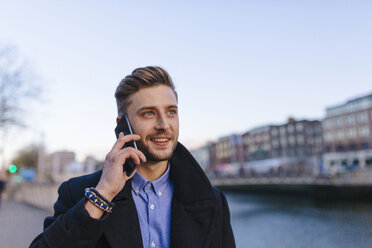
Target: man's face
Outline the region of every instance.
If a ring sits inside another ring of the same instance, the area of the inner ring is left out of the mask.
[[[148,162],[157,162],[169,160],[177,144],[179,129],[179,123],[177,101],[176,96],[172,89],[164,84],[156,86],[142,89],[130,96],[128,100],[130,103],[127,109],[127,114],[134,133],[140,135],[141,139],[137,143],[138,148],[143,152],[146,157]]]

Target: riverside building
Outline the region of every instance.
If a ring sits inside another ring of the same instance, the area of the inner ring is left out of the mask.
[[[323,145],[321,122],[317,120],[312,121],[308,120],[296,120],[290,117],[287,123],[280,125],[269,125],[253,129],[243,136],[243,141],[246,161],[245,170],[261,173],[288,174],[313,174],[321,161]]]
[[[325,153],[323,157],[324,163],[324,170],[332,173],[341,172],[346,170],[365,169],[372,169],[372,94],[370,94],[365,96],[352,99],[342,104],[326,108],[326,115],[323,121],[323,132],[325,149]]]

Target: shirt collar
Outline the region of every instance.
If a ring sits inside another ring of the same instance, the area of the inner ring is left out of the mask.
[[[131,180],[132,182],[132,188],[135,194],[137,195],[142,191],[143,191],[145,186],[149,183],[152,187],[158,197],[160,197],[161,196],[164,189],[168,183],[169,182],[170,164],[168,162],[167,169],[163,175],[154,181],[152,182],[148,180],[138,172],[133,176]]]

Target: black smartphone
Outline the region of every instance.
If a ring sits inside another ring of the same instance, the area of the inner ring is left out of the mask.
[[[121,131],[122,133],[123,131],[124,135],[133,134],[129,121],[125,113],[124,113],[115,129],[115,133],[117,138],[118,138]],[[128,177],[129,176],[130,176],[137,167],[137,166],[131,158],[127,158],[126,161],[123,166],[123,171],[125,171]],[[124,144],[123,148],[128,147],[132,147],[136,149],[137,149],[137,146],[135,141],[131,141]]]

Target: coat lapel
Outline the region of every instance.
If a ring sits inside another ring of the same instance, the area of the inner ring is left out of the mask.
[[[172,202],[171,238],[171,247],[175,247],[180,248],[185,247],[202,248],[209,247],[211,242],[217,214],[217,201],[211,185],[200,167],[185,147],[179,143],[171,159],[171,176],[174,186],[174,192]]]
[[[112,248],[120,248],[124,247],[129,248],[136,248],[143,247],[142,243],[142,239],[138,217],[136,209],[135,204],[131,195],[131,183],[132,182],[128,181],[125,186],[123,190],[115,197],[113,201],[115,204],[114,210],[111,214],[107,223],[104,234],[108,242]]]

